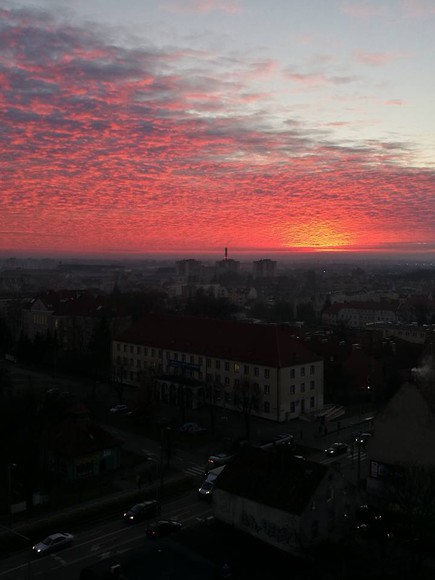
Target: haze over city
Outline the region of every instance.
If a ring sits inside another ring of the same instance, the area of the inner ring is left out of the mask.
[[[222,254],[225,245],[234,253],[340,252],[395,256],[412,254],[432,257],[435,250],[435,115],[433,105],[435,79],[433,72],[435,4],[428,0],[380,0],[376,1],[316,0],[179,0],[155,1],[76,0],[72,3],[49,0],[17,0],[4,2],[0,11],[1,145],[0,204],[0,248],[3,255],[140,256],[154,254]]]

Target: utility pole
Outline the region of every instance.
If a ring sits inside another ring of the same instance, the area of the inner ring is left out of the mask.
[[[357,469],[357,483],[358,491],[360,487],[361,469],[361,444],[358,440],[357,444],[358,450]]]
[[[8,506],[8,522],[9,528],[12,528],[13,521],[12,504],[12,468],[16,468],[16,464],[13,463],[8,465],[8,469],[7,473],[8,477],[7,482]]]

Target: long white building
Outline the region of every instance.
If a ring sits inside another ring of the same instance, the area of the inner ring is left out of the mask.
[[[156,315],[149,315],[114,340],[112,348],[112,375],[114,380],[126,384],[153,388],[153,396],[170,404],[196,407],[208,400],[220,406],[242,410],[243,404],[252,406],[252,413],[274,421],[281,422],[320,410],[323,406],[323,360],[312,353],[297,339],[287,325],[250,324],[241,322]]]

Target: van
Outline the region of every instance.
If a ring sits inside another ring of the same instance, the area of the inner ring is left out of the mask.
[[[226,465],[223,465],[219,467],[212,470],[208,472],[208,474],[206,478],[198,489],[198,493],[200,497],[206,499],[211,500],[212,494],[214,490],[214,485],[217,478],[221,472],[225,469]]]
[[[233,457],[233,455],[230,455],[222,453],[219,453],[215,455],[212,455],[208,458],[206,468],[206,473],[208,473],[212,470],[227,464]]]

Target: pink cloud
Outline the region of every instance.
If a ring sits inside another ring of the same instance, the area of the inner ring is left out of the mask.
[[[340,7],[343,13],[355,18],[361,19],[377,17],[382,16],[386,13],[386,7],[380,5],[373,2],[343,2]]]
[[[256,93],[244,81],[246,70],[262,69],[259,63],[239,63],[241,74],[235,84],[225,75],[180,74],[178,67],[184,56],[176,51],[129,50],[107,45],[91,30],[62,27],[30,13],[5,12],[2,22],[0,115],[2,158],[0,181],[0,245],[3,249],[93,253],[107,251],[183,251],[223,246],[229,238],[240,247],[275,248],[341,243],[369,244],[433,241],[435,171],[408,166],[412,153],[401,143],[362,142],[353,147],[337,143],[325,128],[314,129],[291,117],[280,131],[267,122],[267,94]],[[293,72],[295,82],[333,82],[334,77]],[[246,115],[246,102],[262,102],[252,115]]]
[[[417,17],[418,18],[425,17],[429,17],[435,15],[435,6],[433,0],[401,0],[400,5],[401,9],[405,16]]]
[[[393,106],[402,106],[405,104],[403,100],[399,99],[392,99],[384,102],[386,103],[385,104]]]
[[[391,53],[379,52],[357,51],[354,56],[358,62],[372,66],[383,66],[399,58],[403,58],[405,56],[402,54],[397,54]]]
[[[242,9],[239,0],[177,0],[173,2],[168,2],[163,6],[166,10],[174,12],[195,12],[199,13],[222,12],[233,14],[241,12]]]

